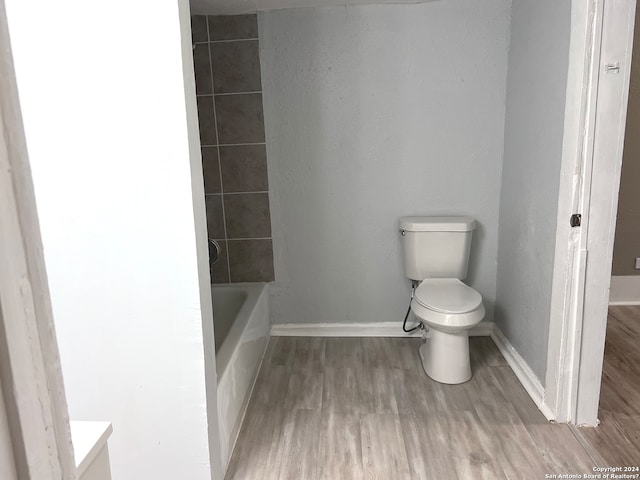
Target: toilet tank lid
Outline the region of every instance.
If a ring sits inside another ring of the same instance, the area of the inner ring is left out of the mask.
[[[438,231],[445,232],[472,231],[475,227],[475,222],[473,218],[465,216],[432,217],[422,216],[411,216],[400,218],[400,229],[412,232]]]

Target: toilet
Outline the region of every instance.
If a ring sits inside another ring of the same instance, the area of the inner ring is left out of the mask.
[[[483,319],[485,311],[480,293],[461,282],[466,278],[472,235],[475,225],[474,218],[460,216],[456,217],[404,217],[400,219],[400,227],[405,275],[417,284],[411,303],[411,309],[415,316],[426,328],[426,341],[420,348],[420,354],[425,372],[432,379],[444,384],[458,384],[468,381],[472,375],[470,365],[468,336],[469,330]]]

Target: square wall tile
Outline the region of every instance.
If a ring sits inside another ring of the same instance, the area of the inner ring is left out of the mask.
[[[268,193],[248,193],[246,194],[230,194],[224,195],[224,204],[227,234],[227,239],[250,238],[262,238],[271,237],[271,229]]]
[[[258,38],[258,27],[256,14],[249,14],[247,15],[240,15],[224,16],[220,15],[208,17],[210,37],[211,41],[241,39]]]
[[[207,223],[208,237],[214,239],[225,238],[224,221],[224,217],[222,207],[222,195],[206,195],[205,199]]]
[[[191,18],[192,42],[208,42],[207,21],[207,17],[204,15],[193,15]]]
[[[227,242],[221,239],[216,241],[220,246],[220,253],[218,261],[213,265],[211,267],[211,282],[214,284],[229,283],[230,279],[228,263]]]
[[[266,145],[240,145],[238,146],[228,146],[220,147],[220,159],[222,174],[222,180],[225,192],[247,192],[268,191],[268,183]]]
[[[201,149],[202,153],[202,162],[205,194],[210,194],[221,193],[221,184],[218,154],[218,147],[204,147]]]
[[[262,91],[261,80],[258,39],[248,41],[214,43],[210,44],[211,54],[211,61],[213,68],[213,82],[215,94]]]
[[[215,116],[214,111],[213,96],[202,96],[197,98],[197,105],[201,145],[217,145],[217,137],[215,125]]]
[[[259,240],[232,240],[228,241],[228,249],[230,268],[230,278],[231,282],[256,282],[260,281],[267,282],[275,280],[273,261],[273,248],[271,239],[261,239]]]
[[[213,93],[212,86],[211,66],[210,61],[208,44],[197,44],[194,49],[193,53],[196,90],[196,95],[203,95],[207,94],[209,95]]]
[[[216,96],[216,109],[219,138],[220,144],[228,144],[261,143],[265,141],[264,120],[263,113],[262,98],[262,94],[236,94],[238,95]]]

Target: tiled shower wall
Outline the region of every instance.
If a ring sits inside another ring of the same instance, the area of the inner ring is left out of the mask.
[[[222,247],[221,259],[213,266],[213,283],[274,281],[273,254],[268,189],[267,163],[262,98],[257,20],[256,15],[218,16],[197,16],[192,17],[197,103],[200,128],[209,238],[217,241]]]

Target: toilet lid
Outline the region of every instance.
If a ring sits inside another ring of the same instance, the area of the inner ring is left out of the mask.
[[[437,312],[444,313],[465,313],[476,309],[482,302],[482,297],[477,291],[457,279],[442,278],[424,279],[415,292],[415,300],[424,307]]]

